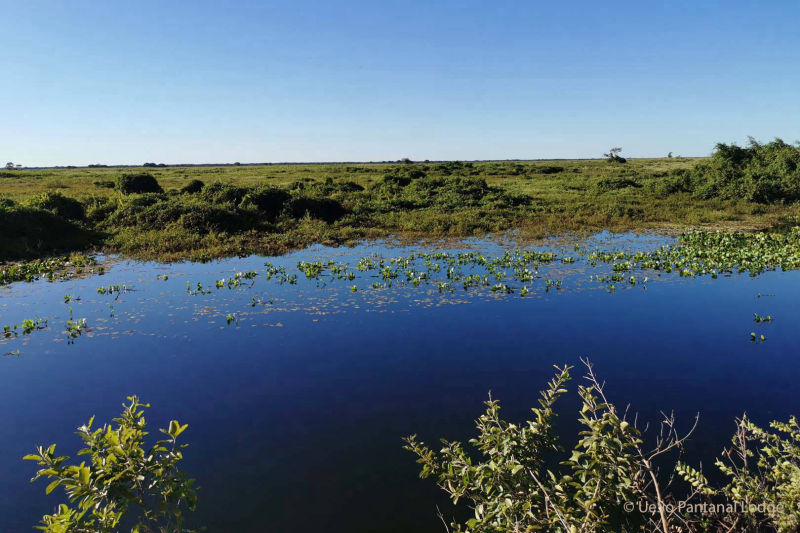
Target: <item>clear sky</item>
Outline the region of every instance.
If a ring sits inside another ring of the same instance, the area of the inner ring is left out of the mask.
[[[623,156],[708,155],[717,141],[745,142],[748,134],[765,141],[779,136],[790,143],[800,138],[800,4],[797,0],[648,2],[545,1],[303,1],[267,2],[196,0],[81,1],[0,0],[0,159],[30,165],[309,161],[544,158],[598,157],[611,146],[623,146]]]

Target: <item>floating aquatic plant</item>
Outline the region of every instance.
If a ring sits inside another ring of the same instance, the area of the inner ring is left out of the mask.
[[[82,335],[87,328],[87,319],[85,318],[75,319],[71,318],[66,322],[65,327],[66,333],[68,337],[68,343],[72,344],[76,338]]]
[[[772,317],[769,315],[765,316],[761,316],[756,313],[753,314],[755,323],[759,323],[772,322]]]
[[[47,321],[37,317],[33,319],[24,319],[20,325],[16,324],[9,326],[4,326],[2,332],[3,337],[6,338],[16,337],[20,335],[29,335],[35,331],[45,329],[47,326]]]
[[[71,255],[56,257],[0,266],[0,285],[21,281],[32,282],[42,278],[52,281],[59,279],[68,279],[77,274],[83,273],[86,268],[90,269],[96,265],[95,257],[75,253]],[[101,265],[97,270],[99,274],[103,268]]]

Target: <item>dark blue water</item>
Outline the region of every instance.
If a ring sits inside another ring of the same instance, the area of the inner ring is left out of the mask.
[[[657,421],[659,411],[674,411],[685,427],[699,410],[701,423],[690,444],[694,457],[708,461],[729,441],[735,417],[745,412],[761,424],[800,411],[795,387],[800,377],[798,358],[800,311],[800,272],[770,272],[753,279],[746,275],[688,280],[669,275],[611,293],[587,281],[590,274],[609,270],[557,263],[540,270],[563,280],[563,290],[499,296],[484,290],[438,293],[434,286],[369,289],[373,280],[320,282],[305,280],[294,266],[299,259],[350,262],[375,252],[392,258],[409,251],[366,245],[351,250],[316,248],[270,260],[301,276],[297,286],[258,278],[236,289],[214,289],[214,281],[238,271],[264,270],[264,258],[233,259],[214,263],[169,265],[129,262],[110,264],[107,275],[65,282],[21,284],[0,288],[0,326],[39,316],[48,319],[49,329],[0,343],[0,352],[21,351],[0,361],[0,532],[28,531],[64,497],[58,490],[46,498],[43,482],[30,483],[36,464],[20,460],[38,444],[58,443],[60,453],[74,454],[79,445],[73,430],[94,414],[101,423],[117,415],[126,396],[136,394],[151,404],[149,423],[162,428],[172,417],[189,424],[185,467],[202,488],[194,521],[213,531],[442,531],[435,505],[450,513],[432,480],[420,480],[413,456],[402,449],[401,437],[415,432],[425,441],[469,438],[488,392],[501,401],[506,418],[523,420],[557,364],[575,364],[573,393],[581,373],[579,357],[590,358],[617,403],[630,404],[643,418]],[[74,318],[86,318],[90,329],[69,345],[63,329],[71,306]],[[561,429],[574,430],[575,393],[561,402]],[[118,296],[97,294],[96,287],[120,283],[136,289]],[[471,243],[489,256],[503,251],[497,243]],[[186,280],[212,289],[211,294],[187,294]],[[771,324],[755,325],[752,313],[775,317]],[[750,343],[750,331],[768,336],[765,343]],[[81,299],[66,305],[65,293]],[[228,326],[228,313],[238,319]]]

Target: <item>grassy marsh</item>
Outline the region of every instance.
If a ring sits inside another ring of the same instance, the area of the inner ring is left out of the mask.
[[[363,239],[389,237],[416,239],[475,236],[515,229],[522,240],[569,232],[644,230],[654,229],[678,232],[691,228],[750,229],[774,226],[799,214],[796,206],[782,203],[765,204],[739,198],[703,197],[670,186],[677,171],[693,169],[698,159],[635,159],[620,165],[598,160],[577,161],[405,163],[127,168],[67,168],[0,172],[0,220],[5,238],[0,248],[0,261],[78,250],[102,249],[141,259],[173,260],[210,258],[255,253],[276,254],[315,243],[338,246]],[[140,174],[144,171],[156,179],[164,193],[123,194],[115,186],[123,175]]]

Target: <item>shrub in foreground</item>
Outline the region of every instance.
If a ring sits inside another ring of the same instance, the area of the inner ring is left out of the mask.
[[[93,429],[94,416],[76,432],[85,446],[77,453],[87,459],[79,464],[67,464],[69,457],[55,455],[55,443],[47,447],[39,446],[35,454],[27,455],[23,459],[35,461],[41,467],[32,481],[42,478],[51,480],[44,491],[48,494],[60,486],[65,490],[68,502],[60,504],[54,513],[43,516],[40,529],[48,533],[82,532],[109,533],[116,531],[121,522],[135,524],[131,531],[140,532],[189,533],[184,527],[184,511],[195,509],[196,495],[193,481],[177,468],[187,444],[177,444],[177,439],[188,427],[172,420],[167,429],[160,430],[166,437],[149,447],[145,447],[147,428],[143,411],[150,405],[141,403],[136,396],[132,396],[118,419],[97,429]]]
[[[445,441],[438,453],[411,436],[406,439],[406,448],[416,454],[422,467],[421,478],[433,476],[454,503],[467,502],[474,515],[463,523],[453,521],[450,531],[480,533],[531,531],[583,532],[612,531],[692,532],[697,531],[763,531],[792,532],[800,526],[800,427],[794,417],[787,423],[772,423],[775,434],[759,427],[746,418],[738,419],[732,444],[715,464],[728,482],[714,487],[701,471],[675,459],[683,459],[684,444],[696,425],[679,435],[673,416],[665,416],[657,435],[647,435],[612,404],[604,394],[604,387],[587,363],[587,383],[577,389],[582,402],[578,417],[582,428],[576,445],[555,471],[549,458],[564,452],[553,430],[555,401],[565,393],[570,367],[559,368],[541,397],[530,421],[514,424],[499,418],[500,403],[490,398],[486,410],[477,420],[478,436],[468,442],[475,448],[474,452],[461,443]]]
[[[66,220],[50,211],[37,208],[13,205],[0,206],[0,236],[0,260],[15,259],[37,256],[68,250],[74,250],[86,248],[96,240],[97,235],[71,220]]]

